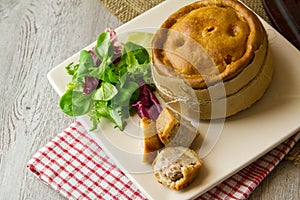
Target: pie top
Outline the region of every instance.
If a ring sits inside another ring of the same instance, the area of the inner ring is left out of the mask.
[[[161,29],[157,31],[153,40],[153,60],[155,69],[161,74],[169,76],[183,77],[185,81],[195,89],[201,89],[214,84],[219,81],[227,81],[237,76],[245,68],[251,63],[255,55],[255,51],[259,49],[266,37],[266,33],[257,16],[253,13],[241,3],[235,0],[202,0],[193,3],[182,8],[174,13],[161,25]]]

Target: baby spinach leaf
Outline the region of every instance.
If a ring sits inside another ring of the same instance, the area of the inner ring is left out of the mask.
[[[93,98],[95,100],[104,101],[108,101],[112,99],[118,92],[117,88],[112,84],[107,82],[102,82],[101,87],[97,89],[95,94]]]
[[[127,106],[129,109],[130,104],[130,100],[135,91],[139,88],[139,86],[136,82],[132,81],[128,81],[123,87],[119,87],[118,90],[118,94],[112,100],[112,106],[119,106],[117,105],[123,106]]]
[[[72,89],[68,89],[62,96],[60,99],[59,104],[60,107],[62,111],[66,114],[70,116],[74,116],[73,113],[73,108],[72,101],[73,91]]]
[[[73,91],[73,95],[72,99],[73,105],[73,115],[76,116],[80,116],[88,113],[90,109],[92,101],[92,93],[90,94],[84,94],[80,91],[81,92],[75,91]]]
[[[86,114],[89,112],[91,104],[91,95],[86,95],[81,92],[75,91],[73,91],[73,88],[69,88],[60,99],[59,105],[62,111],[67,114],[71,116],[78,116]]]
[[[110,34],[108,32],[104,32],[99,35],[98,38],[96,45],[94,49],[95,53],[99,58],[102,61],[108,57],[112,57],[114,52],[114,49],[112,44],[110,40]]]
[[[80,59],[78,68],[77,73],[77,81],[82,82],[83,82],[84,77],[87,75],[89,75],[90,70],[88,69],[93,69],[94,67],[94,61],[91,55],[88,51],[84,50],[83,49],[80,53]]]

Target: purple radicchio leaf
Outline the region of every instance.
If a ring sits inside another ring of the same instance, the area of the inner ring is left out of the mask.
[[[94,77],[88,75],[84,77],[83,89],[83,93],[85,94],[89,94],[99,86],[100,80]],[[94,49],[90,50],[89,51],[89,52],[92,57],[94,63],[94,67],[99,67],[99,66],[101,63],[100,59],[97,57],[94,51]]]
[[[83,85],[83,93],[85,94],[89,94],[98,87],[99,83],[100,83],[99,79],[96,78],[91,76],[85,76],[84,79],[85,79]]]
[[[155,121],[162,110],[158,100],[148,85],[144,83],[139,83],[140,87],[139,99],[138,100],[136,103],[132,104],[132,107],[136,108],[138,114],[140,118],[146,117]]]

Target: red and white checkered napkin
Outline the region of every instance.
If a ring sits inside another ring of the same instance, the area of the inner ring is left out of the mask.
[[[95,141],[88,136],[87,132],[79,122],[75,122],[66,129],[44,147],[28,162],[27,166],[38,178],[68,199],[147,199],[139,190],[112,161]],[[199,199],[246,199],[255,188],[262,180],[282,159],[295,144],[300,137],[300,133],[298,133],[261,158],[239,172],[198,198]]]

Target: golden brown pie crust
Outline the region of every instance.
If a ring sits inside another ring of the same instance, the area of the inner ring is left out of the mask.
[[[161,30],[156,33],[153,40],[153,48],[152,52],[154,67],[161,75],[183,77],[185,81],[195,89],[202,89],[215,84],[219,81],[227,81],[235,77],[251,63],[255,55],[255,51],[259,49],[261,45],[266,39],[266,32],[256,15],[253,13],[241,3],[235,0],[201,0],[181,8],[170,16],[161,26]],[[212,59],[213,65],[207,65],[200,55],[201,51],[197,51],[197,45],[203,48]]]

